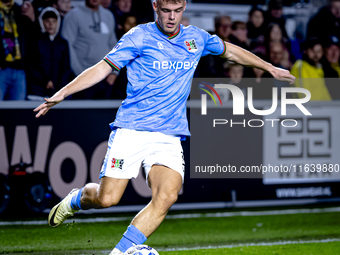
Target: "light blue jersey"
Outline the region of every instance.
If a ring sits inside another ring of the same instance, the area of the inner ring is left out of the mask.
[[[123,102],[117,113],[115,121],[110,124],[111,128],[122,127],[129,129],[161,132],[165,134],[178,135],[184,138],[190,135],[186,113],[186,102],[190,92],[191,82],[194,72],[201,57],[209,54],[216,55],[223,55],[226,49],[225,43],[216,35],[212,36],[205,31],[193,26],[185,27],[181,24],[179,31],[173,35],[165,34],[155,21],[144,25],[140,25],[132,29],[124,35],[114,48],[104,59],[109,64],[114,68],[118,70],[125,66],[127,67],[128,84],[127,87],[127,97]]]

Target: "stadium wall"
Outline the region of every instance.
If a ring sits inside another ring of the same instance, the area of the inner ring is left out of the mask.
[[[47,174],[56,199],[64,197],[72,188],[81,187],[88,182],[99,182],[98,177],[101,166],[106,150],[107,142],[110,132],[109,123],[113,121],[121,101],[102,101],[66,101],[52,109],[46,116],[36,119],[32,110],[40,103],[36,102],[0,102],[0,173],[7,175],[10,166],[21,162],[32,163],[32,167],[26,170],[31,173],[37,171]],[[335,171],[331,173],[307,176],[302,179],[296,176],[279,173],[272,175],[266,173],[258,178],[237,178],[202,176],[195,176],[191,174],[192,169],[190,155],[190,137],[182,143],[186,162],[186,172],[184,185],[177,203],[172,209],[222,208],[229,207],[268,206],[340,201],[340,173]],[[340,139],[339,118],[340,102],[316,102],[309,103],[315,113],[314,120],[307,116],[303,123],[312,123],[310,128],[303,129],[299,135],[299,141],[288,132],[278,135],[278,129],[254,128],[242,133],[239,129],[233,130],[224,128],[229,146],[224,147],[227,162],[238,167],[242,165],[282,165],[282,157],[277,156],[273,148],[295,141],[296,145],[285,151],[287,155],[297,153],[300,148],[300,142],[306,144],[313,144],[319,156],[323,157],[320,162],[335,164],[340,164]],[[150,201],[151,193],[145,182],[145,177],[142,172],[138,178],[130,182],[119,206],[108,209],[110,211],[133,211],[138,210]],[[193,100],[188,102],[188,117],[201,110],[199,102]],[[232,103],[222,106],[226,120],[232,118]],[[207,131],[199,136],[203,144],[212,134]],[[300,157],[298,163],[302,164],[311,163],[308,155]],[[256,109],[267,106],[268,102],[265,100],[256,102]],[[247,146],[240,146],[243,142]],[[191,127],[192,132],[197,132]]]

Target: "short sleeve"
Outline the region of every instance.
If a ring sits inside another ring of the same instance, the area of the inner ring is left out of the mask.
[[[216,35],[211,35],[207,32],[203,30],[200,29],[202,37],[204,38],[205,46],[204,50],[202,54],[202,57],[208,55],[208,54],[213,55],[222,55],[224,54],[226,50],[226,46],[223,40]]]
[[[143,38],[143,32],[141,28],[135,27],[137,28],[133,28],[123,36],[110,52],[105,56],[104,60],[113,68],[118,71],[125,66],[132,60],[136,58],[140,55]]]

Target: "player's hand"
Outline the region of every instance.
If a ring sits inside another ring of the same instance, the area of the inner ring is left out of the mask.
[[[48,99],[45,98],[45,103],[42,104],[33,110],[34,112],[38,112],[35,117],[38,118],[42,115],[45,115],[50,109],[52,107],[56,105],[61,102],[64,98],[62,95],[57,93],[52,97]]]
[[[273,69],[269,71],[273,76],[276,79],[282,81],[286,81],[290,83],[288,84],[292,84],[295,83],[295,76],[291,75],[289,71],[281,68],[273,67]]]

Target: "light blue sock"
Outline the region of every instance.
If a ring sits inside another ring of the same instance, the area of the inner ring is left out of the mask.
[[[78,194],[73,196],[71,200],[71,206],[74,210],[78,210],[82,209],[81,206],[81,197],[83,189],[82,187],[78,192]]]
[[[120,251],[124,253],[128,249],[133,246],[133,244],[137,245],[142,244],[147,240],[146,236],[138,229],[134,226],[133,225],[129,225],[126,232],[124,233],[122,238],[116,246],[115,248],[119,249]]]

